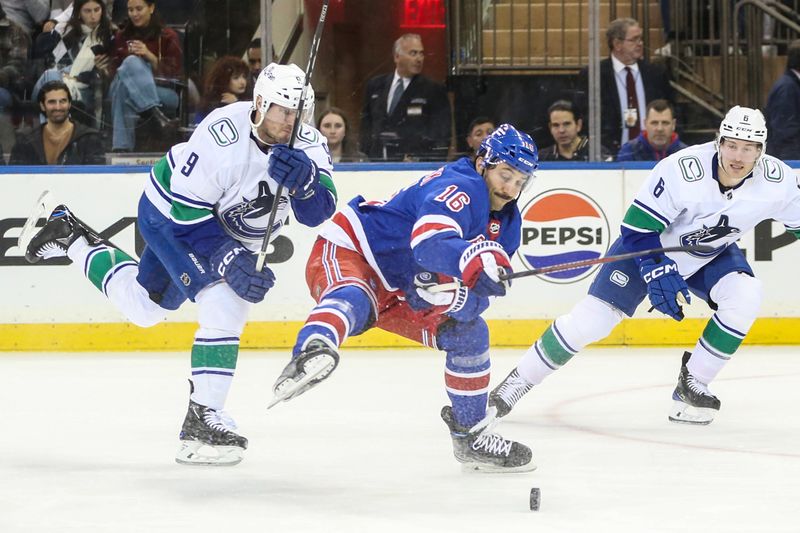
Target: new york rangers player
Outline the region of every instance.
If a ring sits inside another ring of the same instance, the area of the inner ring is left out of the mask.
[[[519,246],[521,220],[516,201],[538,167],[538,149],[530,137],[506,123],[484,140],[474,161],[465,157],[417,180],[386,201],[368,201],[358,195],[323,227],[307,264],[306,277],[312,296],[317,303],[298,335],[292,358],[274,385],[275,402],[296,397],[328,377],[338,364],[338,348],[348,336],[358,335],[374,326],[446,352],[445,386],[453,406],[443,407],[442,416],[451,431],[455,457],[469,468],[494,471],[532,471],[531,449],[492,432],[494,416],[486,412],[490,367],[488,327],[480,315],[488,306],[491,298],[505,295],[508,284],[501,275],[511,271],[509,258]],[[456,291],[435,293],[430,287],[458,277],[464,284]]]
[[[234,103],[216,110],[203,120],[187,142],[173,147],[153,168],[138,207],[138,227],[147,244],[139,262],[100,237],[63,205],[57,207],[27,247],[26,257],[31,262],[67,255],[128,319],[142,327],[153,326],[188,299],[198,304],[199,323],[191,353],[190,403],[180,434],[181,444],[175,460],[182,464],[232,465],[240,462],[248,440],[237,434],[231,418],[222,411],[236,367],[240,337],[251,304],[261,302],[276,280],[270,268],[257,271],[254,252],[260,249],[273,202],[280,202],[271,237],[275,239],[291,209],[299,223],[315,227],[334,214],[336,195],[331,176],[332,167],[324,137],[310,125],[301,124],[293,150],[287,146],[295,120],[304,82],[304,73],[298,66],[272,64],[261,72],[255,84],[253,103]],[[313,116],[313,91],[308,88],[304,116]],[[278,199],[274,194],[281,183],[285,190]]]
[[[625,214],[619,239],[610,247],[609,255],[658,247],[708,245],[715,248],[712,253],[684,253],[645,257],[603,265],[586,295],[568,314],[558,317],[526,353],[516,368],[491,393],[489,403],[497,407],[499,417],[507,414],[525,393],[572,358],[582,348],[607,336],[625,315],[630,316],[647,295],[654,308],[678,321],[683,319],[681,299],[690,302],[690,292],[707,303],[714,312],[692,352],[684,352],[669,421],[693,424],[710,424],[720,407],[720,400],[707,388],[740,345],[755,320],[762,297],[761,285],[735,241],[757,224],[771,218],[783,223],[787,231],[800,238],[800,183],[790,167],[766,153],[767,130],[764,118],[759,110],[736,106],[722,120],[716,140],[680,151],[657,163]]]

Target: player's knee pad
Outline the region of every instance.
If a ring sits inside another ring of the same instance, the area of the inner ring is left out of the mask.
[[[109,282],[106,290],[109,299],[114,305],[121,312],[134,324],[140,327],[151,327],[163,321],[169,311],[152,301],[147,290],[136,280],[137,268],[127,268],[116,272],[114,276]]]
[[[591,295],[587,295],[574,306],[570,312],[557,318],[554,325],[559,334],[570,347],[577,351],[592,343],[607,337],[616,326],[624,317],[623,313],[609,304]]]
[[[709,295],[711,299],[717,306],[716,314],[731,327],[748,329],[756,319],[763,297],[761,280],[747,274],[739,272],[733,272],[722,277],[712,288]]]
[[[198,320],[200,329],[223,331],[236,336],[240,336],[246,322],[249,309],[249,303],[237,296],[227,283],[218,283],[205,288],[198,293],[196,300],[198,307]]]
[[[349,323],[349,335],[356,335],[368,329],[374,322],[374,312],[370,298],[362,289],[354,285],[349,285],[337,289],[326,295],[318,305],[319,307],[323,305],[333,307],[345,316]]]
[[[488,361],[489,339],[489,333],[487,323],[479,317],[469,322],[460,322],[453,320],[448,320],[439,327],[437,333],[437,346],[447,353],[448,361],[453,361],[459,366],[471,366],[471,363],[467,363],[467,359],[484,354]]]

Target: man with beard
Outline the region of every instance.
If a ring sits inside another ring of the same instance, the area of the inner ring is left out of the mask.
[[[105,163],[101,140],[97,131],[79,123],[74,123],[69,117],[72,101],[68,86],[61,81],[51,81],[44,85],[39,94],[40,110],[45,114],[47,122],[33,129],[29,134],[19,139],[12,150],[10,164],[15,165],[94,165]]]
[[[675,131],[676,121],[673,108],[669,102],[663,99],[659,99],[648,103],[645,122],[645,130],[637,137],[622,146],[617,157],[617,161],[658,161],[688,146],[679,139]]]

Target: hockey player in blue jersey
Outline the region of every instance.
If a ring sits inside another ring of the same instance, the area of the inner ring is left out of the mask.
[[[188,142],[174,146],[153,168],[139,204],[138,227],[147,244],[139,262],[101,238],[63,206],[57,207],[39,232],[27,243],[26,258],[31,262],[67,255],[130,321],[142,327],[153,326],[188,299],[198,304],[199,323],[191,353],[190,403],[180,434],[180,446],[175,460],[183,464],[231,465],[240,462],[248,440],[237,433],[231,418],[222,411],[236,367],[240,337],[251,305],[262,301],[276,280],[269,267],[258,272],[254,252],[260,249],[273,202],[280,202],[271,238],[276,238],[290,210],[299,223],[315,227],[334,214],[336,198],[331,176],[332,167],[324,137],[314,128],[301,122],[293,150],[287,146],[297,113],[305,77],[299,66],[272,64],[263,69],[256,82],[253,102],[234,103],[214,111],[200,123]],[[308,90],[305,105],[308,117],[313,116],[313,90]],[[284,186],[282,197],[274,197],[279,184]],[[33,227],[39,214],[35,214],[25,227]]]
[[[529,184],[538,165],[537,147],[531,138],[506,123],[484,140],[475,159],[463,158],[421,178],[385,201],[368,201],[359,195],[324,225],[307,264],[306,277],[313,299],[318,302],[298,335],[291,360],[274,385],[274,403],[294,398],[331,375],[339,361],[338,348],[346,338],[377,327],[446,352],[445,385],[453,406],[444,407],[441,414],[451,432],[456,459],[468,468],[493,471],[525,471],[535,469],[530,448],[492,433],[494,416],[486,410],[490,368],[488,327],[480,315],[489,305],[491,298],[503,296],[509,284],[501,275],[511,271],[509,258],[519,246],[521,219],[516,201],[523,189]],[[464,284],[451,292],[433,292],[430,287],[458,278]]]

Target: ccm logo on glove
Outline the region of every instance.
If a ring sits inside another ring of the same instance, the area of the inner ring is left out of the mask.
[[[655,267],[655,268],[643,274],[643,279],[647,284],[654,280],[672,272],[678,273],[678,266],[674,263],[669,263],[662,266]]]

